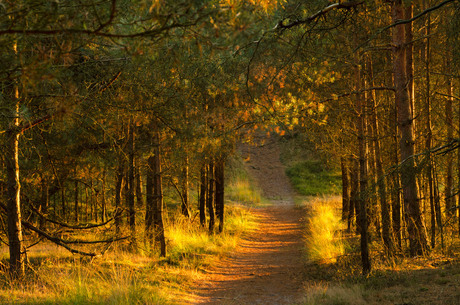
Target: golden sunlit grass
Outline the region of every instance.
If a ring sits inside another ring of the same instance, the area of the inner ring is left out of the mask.
[[[149,256],[145,250],[135,254],[122,250],[121,247],[110,250],[103,256],[90,261],[70,254],[50,244],[44,244],[29,253],[30,267],[26,279],[20,283],[12,282],[5,273],[0,273],[0,304],[181,304],[194,297],[189,293],[192,283],[203,276],[203,269],[236,247],[239,238],[243,232],[253,229],[255,225],[254,218],[247,209],[239,206],[228,206],[225,216],[227,220],[225,231],[221,234],[208,235],[207,230],[182,219],[168,225],[166,233],[168,241],[168,256],[164,259],[160,259],[156,256]]]
[[[306,250],[309,259],[323,263],[328,263],[335,262],[337,258],[345,253],[345,245],[340,235],[343,226],[336,207],[338,203],[338,197],[317,198],[308,203],[311,213],[307,221]]]

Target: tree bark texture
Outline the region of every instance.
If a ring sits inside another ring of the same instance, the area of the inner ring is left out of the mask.
[[[401,166],[400,168],[404,202],[405,216],[408,230],[411,256],[421,255],[427,252],[427,244],[425,228],[422,221],[417,189],[414,154],[414,142],[413,119],[411,111],[411,103],[406,72],[406,47],[404,25],[399,25],[393,28],[393,67],[395,91],[395,102],[397,107],[398,123],[400,134],[400,140]],[[402,0],[394,0],[392,8],[392,21],[396,22],[404,18]]]
[[[121,205],[122,191],[123,182],[124,178],[124,163],[122,159],[122,157],[120,157],[117,171],[116,175],[115,194],[115,219],[116,235],[118,236],[120,233],[122,222],[123,217],[122,215],[123,209]]]
[[[453,158],[448,154],[446,160],[445,201],[446,209],[448,218],[455,222],[456,211],[456,207],[455,198],[453,195]],[[450,143],[453,139],[453,82],[452,78],[449,74],[447,77],[446,75],[447,94],[448,96],[445,101],[445,119],[447,134],[447,142]],[[451,75],[450,67],[452,63],[450,61],[449,54],[446,60],[446,70]]]
[[[210,234],[213,234],[214,232],[215,217],[214,210],[214,188],[215,184],[214,175],[214,162],[210,161],[208,165],[207,178],[208,176],[208,184],[207,201],[206,203],[208,211],[209,217],[209,225],[208,229]]]
[[[359,167],[358,162],[354,156],[351,156],[350,159],[351,173],[350,178],[351,182],[350,197],[350,211],[349,216],[348,226],[349,232],[353,221],[353,220],[359,216],[359,202],[358,198],[359,194]],[[357,229],[357,234],[359,234],[359,225],[358,221],[355,221]]]
[[[346,161],[346,158],[342,156],[341,159],[341,163],[342,185],[342,220],[345,224],[347,222],[349,213],[350,213],[349,208],[350,210],[350,195],[349,182],[350,178],[348,165]]]
[[[188,155],[186,154],[184,158],[184,163],[182,171],[182,196],[181,194],[182,200],[181,207],[181,211],[184,216],[188,218],[190,217],[189,210],[188,205],[189,207],[189,170],[188,159]]]
[[[368,212],[367,177],[367,147],[365,131],[365,124],[366,120],[365,113],[365,105],[364,96],[361,94],[357,94],[356,97],[357,115],[358,137],[359,165],[359,221],[362,269],[363,275],[367,275],[371,270],[371,264],[369,256],[368,233]],[[361,80],[361,72],[359,67],[356,67],[355,75],[356,79],[356,91],[359,92]]]
[[[425,150],[427,154],[426,158],[427,158],[426,174],[428,186],[428,193],[430,209],[431,235],[431,247],[434,248],[436,244],[436,216],[434,196],[434,189],[432,157],[431,149],[432,147],[432,129],[431,106],[430,68],[431,54],[430,46],[431,24],[430,16],[427,16],[425,29],[426,39],[425,49],[424,53],[425,57],[424,59],[425,63],[425,117],[426,127],[425,136],[426,134],[425,143]]]
[[[21,188],[19,174],[20,176],[19,159],[19,141],[20,133],[18,129],[19,123],[19,90],[16,84],[12,96],[14,103],[14,107],[12,124],[5,135],[5,170],[7,186],[6,194],[7,212],[7,228],[8,234],[10,273],[13,278],[20,278],[24,276],[25,272],[25,268],[23,248],[23,235],[21,221],[21,211],[20,190]]]
[[[391,229],[392,229],[391,224],[390,208],[387,196],[387,192],[384,173],[380,142],[380,136],[378,120],[377,107],[375,92],[373,91],[371,95],[371,107],[372,109],[370,118],[373,131],[374,155],[376,171],[378,192],[378,197],[380,204],[380,208],[382,223],[382,237],[385,247],[389,254],[394,253],[394,248]],[[370,86],[374,88],[373,77],[373,72],[372,63],[368,62],[368,76],[370,79]]]
[[[199,206],[199,211],[200,223],[202,227],[206,227],[206,216],[205,212],[206,204],[207,186],[206,165],[202,165],[201,169],[200,170],[200,185]]]
[[[135,220],[135,159],[135,152],[134,129],[134,125],[132,121],[129,127],[128,144],[128,162],[127,185],[127,200],[128,216],[130,231],[130,239],[131,246],[135,244],[136,233]]]
[[[147,160],[148,166],[146,176],[146,203],[145,226],[145,239],[147,244],[151,246],[153,241],[153,221],[154,217],[153,212],[155,209],[154,187],[155,163],[154,156],[150,155]]]
[[[221,158],[216,164],[215,172],[215,176],[216,200],[215,199],[216,205],[216,215],[219,221],[219,223],[218,232],[221,233],[223,231],[224,227],[224,179],[225,171],[224,173],[225,166],[225,162]]]
[[[156,244],[160,246],[160,256],[165,258],[166,254],[166,245],[164,232],[163,215],[163,197],[162,182],[161,161],[160,156],[161,152],[160,147],[160,135],[158,130],[156,126],[154,133],[153,164],[154,177],[153,175],[153,187],[154,185],[153,194],[154,199],[153,212],[153,220],[155,235],[155,240]]]

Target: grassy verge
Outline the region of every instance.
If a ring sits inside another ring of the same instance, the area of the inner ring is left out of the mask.
[[[295,163],[287,168],[286,173],[295,189],[302,195],[307,196],[328,195],[339,194],[341,187],[341,174],[328,168],[320,161],[313,161],[303,161]]]
[[[30,264],[26,279],[20,283],[12,281],[8,278],[6,270],[0,273],[0,304],[183,304],[193,297],[189,290],[192,284],[204,276],[204,269],[235,248],[242,234],[253,229],[255,222],[248,209],[241,206],[231,205],[226,209],[226,228],[223,234],[210,235],[196,224],[182,219],[169,224],[167,228],[168,254],[165,260],[143,253],[142,249],[135,254],[116,248],[110,250],[103,256],[90,261],[70,254],[53,245],[44,243],[31,249],[28,255]]]
[[[383,255],[383,249],[379,248],[380,243],[371,243],[371,258],[373,270],[369,276],[365,278],[361,276],[361,267],[359,249],[359,239],[356,235],[343,232],[338,214],[340,203],[340,197],[331,197],[304,201],[304,205],[310,206],[307,224],[306,247],[306,252],[308,256],[306,290],[304,304],[407,304],[460,304],[460,270],[459,247],[451,247],[449,255],[441,254],[434,250],[429,257],[408,258],[399,256],[389,259]]]

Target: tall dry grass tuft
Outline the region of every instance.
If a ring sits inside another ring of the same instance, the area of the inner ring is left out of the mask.
[[[246,207],[229,205],[226,209],[226,227],[222,234],[209,235],[206,229],[201,227],[195,222],[180,218],[170,222],[166,228],[168,239],[168,253],[166,258],[162,259],[148,251],[128,252],[126,247],[113,247],[103,256],[90,261],[70,254],[53,245],[45,243],[30,249],[29,258],[31,263],[27,280],[20,283],[12,283],[5,272],[0,272],[0,304],[143,304],[180,304],[193,297],[189,289],[194,281],[203,277],[203,270],[208,266],[236,247],[241,234],[254,228],[255,223],[254,218]]]
[[[363,290],[358,286],[345,287],[338,285],[331,286],[323,285],[314,285],[316,286],[307,287],[306,292],[306,296],[302,304],[309,305],[361,305],[368,304],[363,297]]]
[[[340,233],[343,228],[343,224],[340,217],[337,207],[340,202],[338,197],[332,197],[328,198],[316,198],[311,202],[307,203],[310,208],[310,215],[307,220],[306,251],[309,259],[323,263],[332,263],[336,262],[337,258],[345,253],[345,243],[341,238],[341,234]]]

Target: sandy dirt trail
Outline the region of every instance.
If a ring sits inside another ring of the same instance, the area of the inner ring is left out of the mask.
[[[258,147],[242,146],[241,150],[250,174],[254,177],[267,198],[272,201],[273,205],[267,207],[253,209],[259,220],[259,228],[246,236],[233,254],[209,270],[206,281],[199,284],[197,291],[198,297],[195,304],[294,304],[299,303],[302,298],[303,285],[302,232],[302,221],[303,211],[294,206],[292,189],[284,172],[284,168],[279,159],[279,148],[277,142],[270,142]]]

